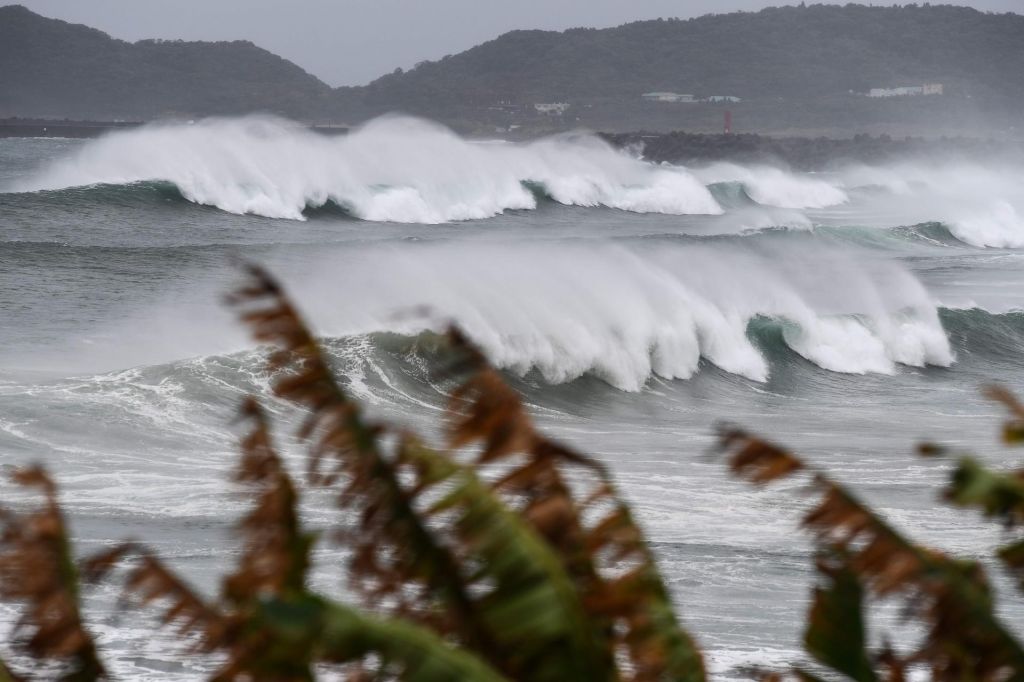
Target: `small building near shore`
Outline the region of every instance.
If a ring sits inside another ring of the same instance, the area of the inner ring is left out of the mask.
[[[561,116],[570,108],[570,103],[558,102],[553,103],[534,103],[534,108],[539,114]]]
[[[693,94],[685,94],[670,92],[650,92],[640,95],[645,101],[658,102],[685,103],[698,101]]]
[[[940,83],[931,83],[917,86],[907,86],[891,88],[872,88],[868,93],[868,97],[876,98],[895,97],[913,96],[944,95],[944,86]]]

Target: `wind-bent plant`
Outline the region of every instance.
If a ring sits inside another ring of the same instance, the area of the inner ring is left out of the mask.
[[[144,602],[162,601],[164,623],[176,625],[196,653],[218,653],[221,662],[213,680],[311,680],[320,665],[340,665],[353,679],[458,680],[705,680],[702,654],[680,625],[644,537],[602,465],[539,434],[518,397],[464,336],[454,329],[448,334],[453,360],[447,372],[453,383],[445,450],[434,449],[409,432],[368,420],[334,375],[318,343],[273,278],[253,266],[247,284],[229,298],[257,340],[273,346],[267,362],[275,395],[307,409],[298,435],[308,444],[308,484],[335,490],[344,518],[341,540],[350,551],[345,574],[363,609],[322,598],[309,589],[306,578],[315,537],[303,529],[297,509],[299,490],[272,446],[268,421],[252,397],[241,407],[250,427],[242,442],[236,481],[251,488],[255,505],[236,527],[245,547],[234,572],[225,578],[216,599],[203,600],[142,544],[123,543],[85,561],[84,575],[99,581],[127,562],[126,590]],[[37,656],[64,659],[64,650],[38,649]],[[104,677],[98,666],[80,680]],[[75,611],[75,622],[96,653]]]
[[[105,670],[98,657],[93,639],[83,624],[80,612],[78,573],[71,552],[64,520],[57,501],[55,484],[41,467],[31,467],[14,472],[12,478],[17,485],[40,489],[44,495],[44,505],[32,514],[18,515],[4,508],[0,511],[0,598],[25,602],[27,606],[21,620],[15,625],[15,635],[23,635],[19,642],[27,654],[39,659],[62,659],[65,663],[61,679],[75,682],[97,679],[105,676]],[[0,661],[0,680],[18,678]]]
[[[932,680],[965,681],[1024,681],[1024,649],[996,616],[994,598],[982,566],[975,561],[952,558],[906,539],[848,490],[788,451],[735,428],[722,428],[719,447],[729,453],[728,464],[735,474],[758,485],[801,473],[812,476],[811,489],[818,498],[802,523],[814,536],[818,550],[816,565],[821,582],[814,590],[803,642],[807,651],[820,665],[856,682],[903,681],[914,667],[927,671]],[[974,458],[964,456],[953,471],[944,498],[960,506],[974,506],[1014,527],[1024,520],[1024,471],[1001,473],[989,471]],[[869,598],[881,599],[893,596],[904,600],[904,617],[920,623],[925,635],[907,651],[896,651],[889,642],[872,651],[865,621]],[[1009,407],[1011,417],[1004,428],[1004,441],[1009,445],[1024,443],[1024,408],[1005,388],[990,388],[987,395]],[[999,549],[998,555],[1019,581],[1024,573],[1024,542],[1019,540]],[[800,680],[819,680],[813,671],[797,667],[788,674]],[[945,453],[944,448],[925,443],[919,451],[930,457]],[[769,678],[780,679],[785,675],[773,672]]]
[[[0,596],[27,604],[13,642],[20,652],[37,659],[49,677],[88,682],[108,677],[79,609],[80,583],[123,574],[126,592],[142,604],[160,602],[163,624],[175,626],[191,654],[215,656],[213,680],[309,681],[323,668],[338,669],[353,680],[398,679],[419,682],[577,681],[701,681],[706,678],[702,653],[681,625],[646,540],[606,469],[594,460],[546,437],[535,428],[518,395],[457,328],[447,332],[450,357],[443,374],[452,383],[443,448],[432,447],[408,431],[368,419],[335,376],[324,352],[278,284],[263,269],[249,267],[247,283],[229,298],[257,340],[272,347],[266,362],[275,396],[306,409],[299,433],[308,450],[305,486],[296,484],[273,445],[269,421],[254,397],[245,399],[240,411],[247,425],[234,480],[251,492],[253,507],[236,525],[243,552],[213,599],[202,598],[143,544],[126,541],[75,565],[53,482],[38,466],[15,473],[15,482],[44,491],[44,505],[33,513],[0,512]],[[1024,651],[994,614],[993,597],[978,563],[951,558],[908,541],[845,488],[792,454],[738,429],[723,429],[721,443],[733,472],[759,485],[794,475],[810,475],[817,501],[803,523],[816,537],[819,584],[814,588],[805,637],[805,648],[823,669],[855,681],[901,680],[922,665],[935,680],[1024,681]],[[317,537],[303,527],[298,504],[303,486],[332,490],[343,518],[337,538],[347,549],[344,572],[359,605],[340,603],[313,592],[307,578]],[[967,456],[958,463],[945,496],[958,505],[977,507],[1012,528],[1024,521],[1024,472],[996,474]],[[902,597],[907,616],[924,625],[924,636],[907,650],[875,644],[866,627],[866,609],[873,599]],[[1012,412],[1004,433],[1007,443],[1024,443],[1024,408],[1004,389],[990,392]],[[1024,583],[1024,542],[1017,540],[999,551],[1006,566]],[[815,668],[758,674],[766,678],[820,680]],[[22,679],[0,662],[0,682]],[[925,445],[923,453],[942,454],[944,449]]]

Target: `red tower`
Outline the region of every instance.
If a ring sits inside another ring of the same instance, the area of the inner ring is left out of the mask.
[[[732,134],[732,114],[731,110],[726,110],[724,113],[724,134]]]

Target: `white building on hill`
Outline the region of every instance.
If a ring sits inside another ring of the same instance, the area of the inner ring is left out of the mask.
[[[642,94],[642,98],[647,101],[660,102],[693,102],[697,101],[694,95],[690,94],[683,94],[671,92],[651,92]]]
[[[561,116],[570,107],[570,103],[558,102],[553,103],[534,103],[534,107],[537,112],[541,114]]]
[[[873,88],[869,91],[868,96],[875,98],[909,96],[944,95],[944,88],[942,84],[938,83],[933,83],[916,86],[910,86],[891,88]]]

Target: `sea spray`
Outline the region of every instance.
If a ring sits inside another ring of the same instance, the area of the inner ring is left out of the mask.
[[[160,181],[173,182],[187,199],[235,213],[301,220],[306,209],[332,203],[365,220],[429,224],[491,217],[507,210],[536,208],[537,202],[527,183],[562,205],[602,206],[640,213],[718,214],[723,211],[705,187],[683,169],[657,166],[633,159],[590,135],[558,136],[523,145],[472,143],[433,123],[405,117],[379,118],[345,136],[326,137],[284,120],[266,117],[248,117],[240,119],[207,119],[193,125],[157,124],[100,138],[13,188],[24,191],[91,185]]]
[[[495,243],[491,242],[360,249],[344,259],[306,263],[305,272],[288,277],[325,334],[338,337],[384,331],[415,335],[426,329],[439,329],[437,318],[459,323],[498,365],[518,375],[536,371],[547,383],[562,383],[590,373],[623,390],[639,390],[654,376],[688,379],[698,371],[702,358],[726,371],[758,382],[768,379],[772,367],[748,334],[749,322],[760,317],[787,321],[792,327],[785,340],[792,349],[823,369],[844,373],[895,372],[897,365],[950,365],[954,359],[935,306],[921,284],[898,263],[858,257],[856,252],[811,247],[795,252],[763,245],[757,251],[725,244],[657,246]],[[420,304],[432,311],[432,320],[397,314]]]
[[[793,173],[774,167],[762,165],[745,167],[729,163],[719,163],[694,170],[695,175],[705,184],[726,183],[740,183],[752,200],[762,205],[797,209],[829,207],[844,203],[848,200],[847,194],[840,188],[822,179]]]
[[[999,166],[969,160],[909,161],[878,166],[838,164],[830,172],[807,174],[762,164],[718,163],[696,168],[648,163],[587,133],[564,134],[521,144],[465,140],[442,126],[415,118],[392,116],[375,119],[346,135],[328,138],[291,122],[265,115],[230,119],[205,119],[194,124],[158,123],[92,140],[30,175],[9,181],[2,189],[8,193],[93,187],[92,200],[118,201],[117,186],[138,186],[135,201],[150,195],[154,189],[233,213],[298,220],[306,220],[311,210],[326,206],[366,221],[431,224],[489,218],[507,211],[535,209],[541,199],[569,205],[684,216],[725,216],[713,225],[726,231],[784,226],[808,229],[818,224],[896,229],[932,223],[941,224],[957,241],[973,247],[1018,248],[1024,245],[1024,196],[1019,189],[1023,168],[1005,163]]]
[[[934,163],[905,162],[882,167],[874,167],[859,165],[846,167],[834,174],[834,180],[853,194],[866,194],[860,200],[866,204],[869,200],[876,221],[887,226],[923,224],[934,221],[941,221],[959,241],[974,247],[1017,248],[1024,246],[1024,193],[1021,189],[1021,180],[1024,173],[1020,166],[1001,164],[984,165],[975,161]]]

